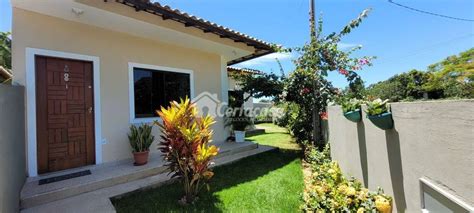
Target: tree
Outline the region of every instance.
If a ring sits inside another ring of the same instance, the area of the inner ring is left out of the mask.
[[[461,53],[457,56],[450,56],[439,62],[428,66],[428,71],[411,70],[407,73],[401,73],[393,76],[388,79],[369,86],[365,91],[366,95],[377,97],[384,99],[389,99],[393,102],[405,100],[414,100],[428,98],[428,99],[449,98],[474,98],[474,48]]]
[[[267,97],[271,97],[276,100],[283,91],[283,82],[284,76],[278,76],[272,73],[271,74],[261,73],[257,73],[235,72],[230,75],[234,79],[238,82],[240,87],[239,91],[248,95],[243,102],[247,101],[251,97],[258,98]]]
[[[425,90],[429,92],[436,92],[441,93],[440,97],[447,98],[451,97],[466,98],[474,98],[474,47],[464,52],[461,52],[458,56],[454,55],[448,57],[440,62],[428,66],[428,71],[431,75],[428,83],[424,87]]]
[[[379,82],[375,84],[371,85],[367,88],[366,93],[368,96],[377,97],[383,99],[388,99],[395,102],[403,100],[422,99],[425,95],[427,93],[423,87],[428,81],[430,77],[430,74],[422,71],[416,70],[411,70],[410,72],[398,74],[392,77],[385,81]]]
[[[290,128],[299,143],[306,144],[316,143],[321,149],[324,144],[322,133],[320,114],[324,113],[327,104],[338,92],[327,79],[328,72],[337,71],[342,75],[344,75],[349,83],[349,88],[355,91],[363,84],[362,80],[356,71],[360,70],[364,66],[371,65],[371,61],[373,57],[354,58],[350,56],[353,52],[360,49],[360,46],[353,49],[347,52],[342,51],[337,47],[343,36],[348,34],[362,22],[363,18],[367,17],[370,9],[363,11],[357,18],[353,20],[338,33],[332,33],[327,36],[322,36],[323,24],[322,18],[318,21],[318,30],[312,28],[311,39],[309,43],[300,48],[286,49],[280,51],[298,51],[300,56],[295,62],[296,68],[285,81],[285,86],[283,94],[284,100],[297,105],[298,115],[294,123]]]

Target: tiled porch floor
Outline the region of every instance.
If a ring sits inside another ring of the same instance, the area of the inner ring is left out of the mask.
[[[150,156],[149,164],[142,166],[133,166],[133,160],[131,159],[118,162],[96,165],[43,175],[39,177],[29,178],[25,184],[21,193],[21,205],[25,212],[29,211],[36,212],[42,209],[46,212],[57,212],[61,209],[65,210],[66,206],[73,205],[82,210],[80,212],[95,210],[90,208],[97,205],[101,206],[105,205],[103,211],[111,211],[109,198],[146,187],[151,187],[159,185],[169,179],[163,162],[159,154],[154,154]],[[272,147],[259,146],[250,142],[244,143],[224,143],[219,145],[220,149],[220,153],[215,161],[217,165],[228,163],[248,156],[272,149]],[[84,176],[43,185],[38,185],[38,180],[49,177],[85,170],[86,169],[91,170],[91,175]],[[79,199],[83,199],[84,202],[79,206]],[[68,212],[72,211],[69,207]]]

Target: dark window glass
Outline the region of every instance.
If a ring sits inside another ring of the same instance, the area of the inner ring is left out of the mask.
[[[189,74],[153,70],[138,68],[134,68],[134,76],[135,116],[136,118],[157,117],[156,110],[160,109],[162,106],[167,107],[171,101],[179,101],[180,98],[190,97],[190,78]]]

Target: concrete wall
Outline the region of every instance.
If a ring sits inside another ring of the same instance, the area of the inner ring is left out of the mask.
[[[128,63],[130,62],[191,70],[194,72],[194,92],[196,96],[204,92],[218,95],[222,100],[221,61],[220,55],[145,39],[122,33],[53,17],[13,7],[13,23],[12,27],[13,39],[12,53],[14,81],[22,85],[26,85],[25,62],[25,49],[28,47],[95,56],[100,58],[100,89],[102,129],[102,139],[107,143],[102,145],[102,162],[114,161],[132,157],[131,150],[127,136],[130,124],[130,111]],[[214,143],[223,143],[229,134],[224,127],[223,118],[216,118],[217,123],[213,125],[214,131]],[[153,152],[157,152],[156,143],[149,149]],[[158,137],[159,132],[155,126],[153,133]],[[133,9],[128,13],[136,13]]]
[[[19,207],[19,200],[20,192],[25,180],[26,175],[25,170],[25,141],[24,126],[24,87],[5,85],[0,84],[0,212],[17,212]]]
[[[376,190],[378,185],[383,188],[386,193],[394,197],[394,212],[420,212],[421,207],[419,178],[426,177],[447,189],[452,194],[473,205],[474,201],[474,163],[473,159],[474,147],[474,100],[460,100],[458,101],[418,102],[408,103],[395,103],[391,105],[394,123],[394,129],[384,131],[373,125],[366,117],[364,112],[362,122],[355,123],[348,120],[343,116],[342,109],[338,106],[328,107],[331,150],[332,158],[340,163],[342,169],[349,176],[354,176],[371,189]]]

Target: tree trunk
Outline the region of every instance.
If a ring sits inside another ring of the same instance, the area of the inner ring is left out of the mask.
[[[313,144],[319,148],[321,150],[323,149],[325,142],[323,138],[322,131],[321,119],[319,115],[320,109],[319,110],[319,106],[316,105],[313,110]]]

